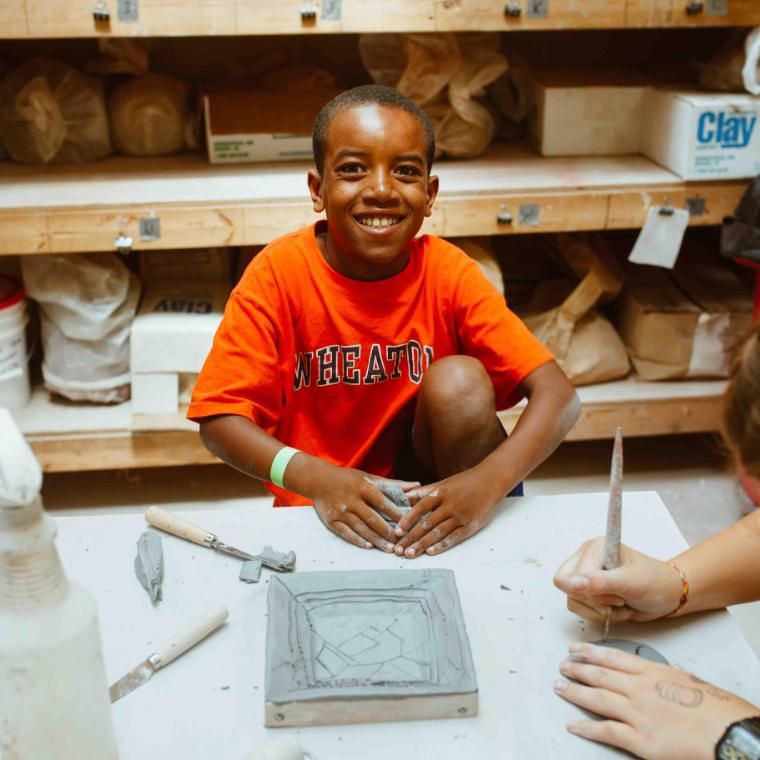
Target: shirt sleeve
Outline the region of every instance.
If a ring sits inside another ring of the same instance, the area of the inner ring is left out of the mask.
[[[265,267],[259,267],[234,290],[228,301],[222,321],[215,336],[212,347],[196,383],[188,410],[188,418],[197,421],[206,417],[223,414],[233,414],[247,417],[269,433],[273,431],[282,415],[283,395],[279,356],[281,339],[277,309],[277,293]]]
[[[497,410],[510,408],[524,397],[518,386],[536,368],[554,359],[551,353],[529,330],[519,317],[509,309],[503,295],[487,280],[474,261],[468,259],[463,267],[456,291],[455,317],[463,353],[479,359],[486,369],[494,385]]]

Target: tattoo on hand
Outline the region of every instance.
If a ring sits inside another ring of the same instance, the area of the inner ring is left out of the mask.
[[[693,674],[689,674],[690,680],[693,682],[703,685],[707,694],[721,701],[729,701],[731,697],[717,687],[715,687]]]
[[[703,700],[703,693],[701,689],[686,687],[671,681],[658,681],[655,686],[656,693],[662,698],[684,707],[691,708],[699,706]]]

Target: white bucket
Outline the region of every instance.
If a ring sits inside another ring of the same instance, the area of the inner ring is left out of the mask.
[[[20,285],[14,280],[0,275],[0,407],[15,409],[25,406],[29,402],[30,390],[26,337],[25,329],[28,321],[26,310],[26,301]]]

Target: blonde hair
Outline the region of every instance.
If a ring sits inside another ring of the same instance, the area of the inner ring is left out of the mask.
[[[737,456],[747,473],[754,478],[760,478],[760,321],[753,328],[737,352],[734,362],[733,373],[724,397],[722,432],[727,443]]]

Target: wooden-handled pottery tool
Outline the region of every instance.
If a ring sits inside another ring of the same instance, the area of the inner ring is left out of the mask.
[[[257,561],[270,568],[282,572],[294,571],[296,559],[294,552],[282,553],[272,551],[270,547],[266,547],[264,552],[257,555],[253,555],[221,542],[215,534],[200,527],[189,521],[155,506],[150,506],[145,513],[146,521],[152,526],[166,532],[197,544],[238,558],[247,561]]]
[[[112,704],[148,681],[156,671],[167,665],[192,647],[219,627],[228,617],[228,609],[221,605],[210,607],[197,619],[159,647],[145,660],[130,671],[110,687],[109,691]]]
[[[622,512],[623,453],[622,432],[621,427],[616,427],[611,465],[607,522],[605,546],[603,566],[606,571],[620,567],[620,555]],[[609,608],[606,616],[604,640],[608,638],[611,615],[612,610]]]

